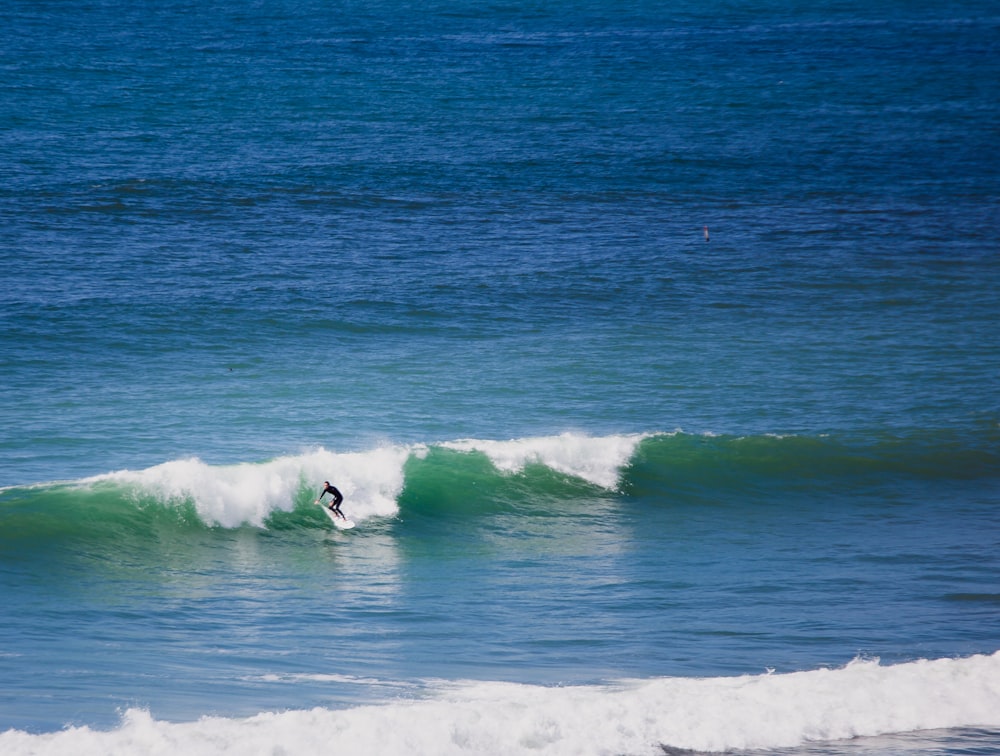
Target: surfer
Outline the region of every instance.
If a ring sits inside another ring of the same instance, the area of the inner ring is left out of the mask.
[[[340,505],[343,500],[343,496],[339,490],[328,481],[324,481],[324,488],[316,501],[319,504],[325,494],[329,493],[334,497],[328,508],[343,520],[347,519],[340,509]]]

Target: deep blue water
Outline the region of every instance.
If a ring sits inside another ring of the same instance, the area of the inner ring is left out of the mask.
[[[827,753],[1000,753],[1000,391],[1000,17],[990,3],[604,3],[49,2],[13,1],[0,14],[0,592],[0,749],[7,753],[215,752],[482,753],[654,753],[669,748]],[[342,488],[357,529],[338,532],[311,502],[327,478]]]

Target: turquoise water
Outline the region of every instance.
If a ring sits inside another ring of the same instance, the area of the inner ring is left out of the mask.
[[[321,753],[646,753],[758,749],[786,753],[1000,753],[1000,335],[998,242],[1000,18],[988,3],[734,3],[374,4],[285,3],[12,3],[0,28],[0,276],[0,592],[0,749],[5,753]],[[357,529],[338,532],[312,502],[326,479],[340,487]]]

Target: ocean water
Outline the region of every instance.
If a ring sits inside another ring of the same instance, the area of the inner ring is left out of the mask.
[[[728,752],[852,756],[1000,754],[1000,12],[991,2],[598,1],[428,2],[8,0],[0,12],[0,746],[2,754],[679,754]],[[325,479],[340,487],[355,530],[337,531],[313,502]]]

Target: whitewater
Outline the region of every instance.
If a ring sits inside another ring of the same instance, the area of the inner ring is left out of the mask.
[[[502,683],[438,683],[421,699],[341,710],[321,709],[262,713],[246,719],[203,718],[196,722],[173,723],[156,720],[147,711],[132,709],[123,713],[121,725],[108,732],[73,726],[59,733],[33,736],[16,730],[0,734],[0,747],[7,754],[48,756],[133,753],[214,755],[235,752],[249,754],[318,753],[333,749],[340,753],[419,754],[641,754],[779,749],[814,743],[947,728],[1000,727],[1000,653],[959,659],[925,660],[885,667],[876,660],[855,660],[843,668],[737,677],[621,681],[606,686],[542,687]]]

